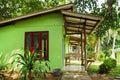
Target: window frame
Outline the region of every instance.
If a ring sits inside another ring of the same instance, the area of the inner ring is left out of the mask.
[[[25,32],[24,39],[24,50],[28,49],[27,48],[27,35],[31,34],[29,35],[31,35],[31,39],[32,39],[31,42],[32,44],[29,46],[34,45],[34,39],[33,41],[32,37],[34,37],[33,33],[34,34],[36,33],[40,35],[37,36],[39,37],[38,41],[39,47],[37,48],[39,48],[39,52],[38,52],[40,56],[39,55],[39,59],[49,60],[49,31],[31,31],[29,32]],[[39,40],[43,38],[39,36],[41,36],[43,36],[41,35],[45,33],[47,35],[46,40],[47,42],[46,49],[47,47],[44,57],[42,57],[42,51],[40,51],[41,48],[42,50],[42,42],[41,41],[43,40]],[[34,54],[34,53],[33,52],[33,54]]]

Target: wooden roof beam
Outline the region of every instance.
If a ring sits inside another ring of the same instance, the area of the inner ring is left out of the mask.
[[[68,28],[66,28],[67,33],[69,31],[78,33],[82,33],[84,31],[82,30],[78,30],[80,29],[75,30]],[[86,30],[86,34],[90,34],[90,29],[89,31],[87,31],[89,30]]]
[[[92,19],[85,17],[87,18],[81,17],[83,16],[80,17],[71,15],[63,14],[64,17],[70,17],[79,19],[83,19],[86,20],[86,19],[91,21],[95,21],[96,22],[101,20]]]
[[[71,32],[73,33],[69,32],[66,32],[66,35],[70,35],[81,34],[81,32],[73,32],[75,33]]]
[[[90,33],[93,33],[94,30],[95,32],[95,30],[101,22],[102,21],[98,21],[95,25],[96,26],[93,30],[92,29]]]
[[[66,21],[66,25],[78,25],[80,27],[81,24],[83,27],[84,23],[75,23]],[[96,27],[92,25],[94,25],[95,24],[90,25],[86,24],[85,26]]]
[[[75,28],[83,29],[83,27],[78,27],[71,25],[65,27],[68,28],[66,27],[70,28],[68,27]],[[94,29],[87,28],[86,26],[86,30],[92,30]]]
[[[81,39],[77,37],[70,36],[70,40],[77,41],[81,41]]]
[[[62,14],[64,15],[73,17],[78,18],[90,20],[92,21],[93,19],[93,21],[98,20],[103,20],[103,17],[99,16],[96,16],[88,14],[75,13],[74,11],[74,13],[70,11],[61,10]]]

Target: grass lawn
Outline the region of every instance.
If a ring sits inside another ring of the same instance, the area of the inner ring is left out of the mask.
[[[116,76],[120,76],[120,65],[119,63],[116,67],[116,68],[113,69],[109,74],[109,75]]]
[[[97,73],[99,69],[99,65],[91,65],[88,70],[89,73]]]

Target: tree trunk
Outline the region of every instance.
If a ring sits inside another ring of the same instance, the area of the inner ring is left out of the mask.
[[[101,48],[100,43],[100,36],[98,39],[98,48],[97,53],[100,53],[100,46]]]
[[[115,52],[114,51],[116,38],[116,32],[114,32],[113,35],[113,42],[112,51],[111,58],[114,58],[115,60]]]
[[[110,32],[111,34],[111,29],[109,29],[108,32],[108,39],[107,43],[109,43],[111,35]]]

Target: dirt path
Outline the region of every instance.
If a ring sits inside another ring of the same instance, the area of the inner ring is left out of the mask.
[[[89,74],[92,80],[120,80],[120,79],[116,79],[112,77],[108,76],[102,75],[95,73],[93,74]]]
[[[87,75],[89,74],[86,72],[64,72],[61,80],[120,80],[120,77],[115,77],[103,75],[95,73]]]
[[[64,72],[61,80],[92,80],[88,74],[86,73],[88,72]]]

